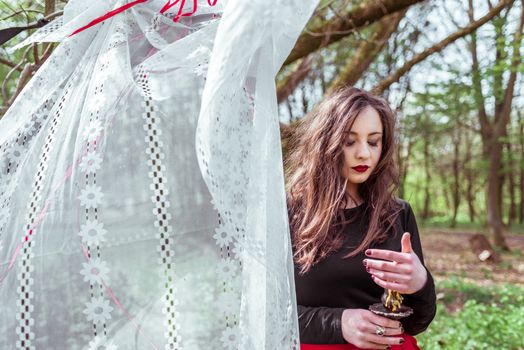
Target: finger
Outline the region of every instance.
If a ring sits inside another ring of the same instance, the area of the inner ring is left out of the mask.
[[[359,337],[359,340],[354,342],[353,345],[357,346],[359,350],[360,349],[371,349],[375,350],[378,349],[389,349],[391,345],[383,343],[385,342],[381,339],[380,338],[380,342],[374,342],[370,341],[371,338],[376,335],[368,333],[361,333]]]
[[[403,328],[401,327],[399,328],[386,328],[385,335],[388,336],[399,336],[403,334],[404,332]]]
[[[404,342],[404,341],[402,337],[391,337],[379,336],[375,334],[370,334],[370,335],[366,337],[366,340],[373,343],[384,345],[398,345],[402,343],[400,342]]]
[[[406,284],[388,281],[383,280],[373,275],[371,275],[372,278],[374,282],[385,289],[390,289],[405,294],[409,292],[409,288]]]
[[[404,253],[410,253],[412,252],[412,248],[410,238],[410,234],[409,232],[405,232],[402,237],[401,242],[401,251]]]
[[[374,326],[378,325],[387,328],[402,328],[402,324],[398,321],[392,320],[375,314],[370,311],[367,315],[367,321],[371,322]],[[374,328],[373,332],[376,329]]]
[[[390,328],[384,326],[384,336],[394,336],[403,334],[403,328],[401,327]],[[365,328],[365,332],[372,334],[375,334],[377,325],[370,323],[368,323]]]
[[[396,251],[377,249],[369,249],[364,253],[369,257],[371,257],[386,260],[392,261],[400,263],[411,263],[411,253],[394,252]]]
[[[383,261],[385,260],[364,259],[363,263],[366,268],[384,271],[402,274],[408,275],[411,274],[411,268],[406,264],[400,264],[393,262]]]
[[[385,350],[389,349],[389,345],[383,345],[366,341],[363,340],[355,344],[353,344],[359,348],[357,349],[362,349],[381,350]]]
[[[406,285],[408,281],[409,282],[411,277],[409,275],[386,272],[379,270],[372,269],[368,269],[368,272],[374,276],[375,276],[382,280],[401,283]]]

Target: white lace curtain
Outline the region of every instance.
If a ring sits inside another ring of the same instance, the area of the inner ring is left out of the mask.
[[[60,41],[54,53],[28,84],[0,122],[0,349],[38,349],[298,349],[298,339],[292,265],[286,208],[274,77],[314,9],[318,1],[282,0],[218,0],[214,7],[201,0],[196,14],[173,23],[174,9],[162,16],[158,13],[166,1],[146,1],[70,38],[68,34],[126,2],[70,0],[63,15],[21,43]]]

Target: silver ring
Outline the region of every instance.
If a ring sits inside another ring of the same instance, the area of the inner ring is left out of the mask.
[[[385,332],[385,328],[381,327],[382,326],[377,325],[375,330],[375,334],[380,336],[384,336]]]

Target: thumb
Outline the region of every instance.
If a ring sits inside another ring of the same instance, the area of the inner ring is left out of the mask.
[[[401,251],[404,253],[410,253],[412,252],[412,248],[410,238],[410,234],[409,232],[405,232],[402,237],[401,242]]]

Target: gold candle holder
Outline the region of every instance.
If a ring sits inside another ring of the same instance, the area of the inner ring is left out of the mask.
[[[377,303],[370,306],[369,310],[378,315],[386,317],[390,319],[397,320],[408,316],[413,313],[413,309],[409,307],[402,304],[403,300],[403,296],[399,292],[388,289],[385,289],[383,294],[381,298],[381,303]]]

